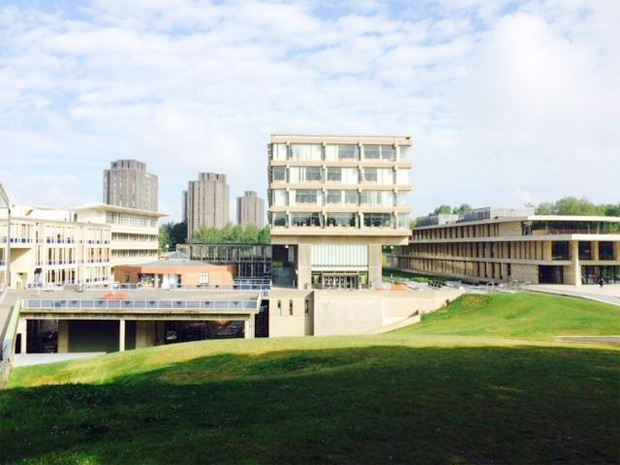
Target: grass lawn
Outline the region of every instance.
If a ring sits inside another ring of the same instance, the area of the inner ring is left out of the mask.
[[[541,463],[608,464],[620,462],[620,351],[611,346],[558,343],[553,340],[559,334],[620,334],[620,311],[612,306],[571,298],[523,293],[513,295],[465,296],[413,326],[380,336],[213,341],[165,346],[73,362],[14,369],[8,390],[0,391],[0,463],[314,463],[318,464],[391,463]]]

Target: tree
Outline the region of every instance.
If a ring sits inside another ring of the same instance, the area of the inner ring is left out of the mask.
[[[258,237],[258,243],[263,244],[270,244],[271,242],[270,230],[269,226],[266,226],[259,232]]]
[[[435,209],[433,213],[436,215],[441,214],[449,214],[452,212],[452,208],[449,205],[443,204],[441,205]]]
[[[170,224],[162,224],[159,228],[159,235],[158,240],[159,250],[166,250],[166,245],[171,246],[171,234],[170,232],[171,228]]]
[[[549,202],[546,202],[539,204],[535,211],[537,215],[550,215],[554,214],[555,209],[555,205],[553,203]]]
[[[458,208],[456,207],[454,208],[452,213],[455,214],[463,214],[467,212],[472,210],[472,208],[469,204],[465,203],[462,203]]]
[[[409,229],[414,229],[416,227],[417,223],[417,219],[413,219],[409,221]]]

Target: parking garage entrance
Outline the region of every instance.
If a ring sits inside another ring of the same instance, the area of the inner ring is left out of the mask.
[[[165,344],[197,341],[211,339],[221,339],[244,338],[244,321],[183,321],[179,322],[175,321],[167,321],[165,324]]]

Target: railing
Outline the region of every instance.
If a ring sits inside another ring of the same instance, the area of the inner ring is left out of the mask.
[[[55,290],[64,290],[64,284],[63,284],[35,282],[33,283],[27,283],[26,288],[26,289]]]
[[[50,309],[55,310],[78,309],[117,310],[147,309],[153,310],[257,310],[258,304],[257,300],[145,300],[116,300],[94,299],[78,299],[74,300],[56,299],[28,299],[22,301],[22,308],[29,309]]]
[[[0,388],[5,387],[9,374],[14,354],[17,329],[18,322],[20,314],[20,301],[18,300],[13,306],[6,324],[0,333]],[[4,299],[0,294],[0,302]]]
[[[221,285],[170,285],[169,290],[174,291],[269,291],[272,283],[268,282],[263,284],[253,283],[240,283]],[[112,290],[135,291],[160,289],[155,287],[138,283],[137,284],[123,283],[114,283],[110,284],[85,284],[85,290]],[[163,290],[168,290],[164,288]]]

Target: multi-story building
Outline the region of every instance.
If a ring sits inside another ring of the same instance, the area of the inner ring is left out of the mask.
[[[14,207],[11,222],[10,250],[11,256],[11,287],[24,289],[35,283],[57,286],[82,282],[100,282],[109,280],[111,271],[110,264],[111,230],[108,224],[92,224],[78,221],[75,212],[69,210],[49,209],[30,207]],[[5,222],[0,222],[0,281],[4,282],[7,267],[6,258],[7,229]]]
[[[244,196],[237,198],[237,223],[244,228],[251,224],[255,225],[261,229],[264,227],[264,217],[265,213],[264,204],[264,200],[258,197],[257,193],[253,191],[245,191]]]
[[[212,228],[224,228],[228,223],[230,218],[229,211],[229,188],[225,174],[207,173],[200,173],[198,181],[189,181],[187,193],[186,213],[188,228],[188,241],[201,227]]]
[[[408,227],[410,211],[408,198],[411,188],[409,176],[412,165],[407,159],[407,153],[412,144],[410,136],[346,136],[284,135],[272,135],[268,148],[269,158],[269,219],[273,249],[272,273],[275,284],[292,285],[298,289],[319,288],[360,288],[382,281],[382,246],[406,245],[411,232]]]
[[[96,224],[104,224],[109,226],[111,234],[110,245],[110,263],[112,267],[118,265],[148,263],[157,260],[159,247],[158,238],[158,219],[166,215],[158,212],[101,204],[91,204],[73,209],[79,221]]]
[[[536,283],[551,283],[576,285],[596,283],[601,277],[608,283],[620,283],[620,218],[591,216],[547,216],[535,215],[533,210],[523,209],[519,210],[484,208],[465,213],[459,220],[441,224],[438,218],[429,217],[419,221],[408,246],[394,249],[389,258],[390,267],[478,282],[497,282],[518,281]]]
[[[158,179],[156,175],[151,174],[146,171],[146,164],[136,160],[118,160],[111,163],[110,169],[104,170],[103,195],[103,203],[123,207],[152,211],[158,211]]]

